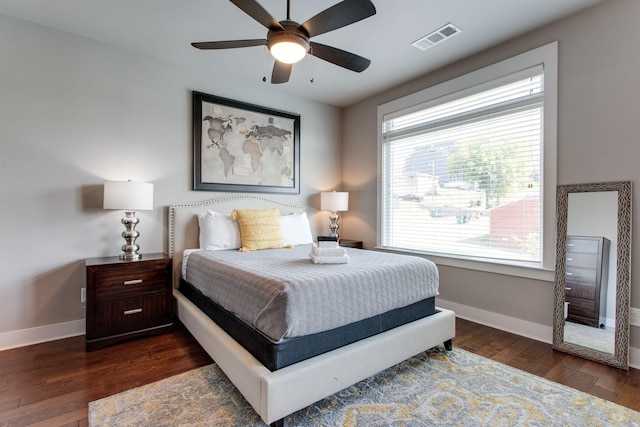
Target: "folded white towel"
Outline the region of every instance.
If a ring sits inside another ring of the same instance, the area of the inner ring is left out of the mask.
[[[314,244],[311,250],[311,254],[318,256],[342,256],[347,253],[345,248],[339,247],[329,247],[331,248],[323,247],[319,247]]]
[[[349,262],[349,255],[346,254],[341,256],[319,256],[310,254],[311,261],[315,264],[345,264]]]
[[[322,248],[337,248],[339,247],[339,243],[336,241],[321,241],[316,245],[314,242],[314,246],[316,246]]]

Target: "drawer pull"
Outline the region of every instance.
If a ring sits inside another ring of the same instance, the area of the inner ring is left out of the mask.
[[[567,272],[566,274],[567,276],[571,276],[574,274],[570,272]]]
[[[133,285],[142,283],[144,281],[141,279],[136,279],[132,280],[125,281],[122,283],[126,286],[129,285]]]
[[[138,309],[133,309],[124,311],[124,314],[127,315],[135,314],[140,313],[142,312],[142,308],[136,308]]]
[[[567,261],[574,261],[574,259],[572,258],[567,258]]]
[[[574,247],[575,245],[571,243],[568,243],[567,246],[570,247]]]
[[[565,290],[569,291],[573,288],[568,287],[565,287]]]

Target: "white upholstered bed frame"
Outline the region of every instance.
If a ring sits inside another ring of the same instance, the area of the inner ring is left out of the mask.
[[[169,253],[173,258],[174,280],[174,293],[177,303],[177,316],[229,378],[264,421],[269,424],[282,424],[281,420],[290,414],[419,353],[452,339],[455,334],[455,314],[451,311],[439,308],[437,313],[382,333],[275,371],[270,371],[180,293],[178,287],[182,265],[182,253],[184,249],[198,248],[199,242],[199,231],[196,215],[209,209],[229,214],[233,209],[258,209],[277,208],[284,214],[304,211],[303,207],[278,202],[255,196],[232,196],[190,204],[174,205],[169,206]]]

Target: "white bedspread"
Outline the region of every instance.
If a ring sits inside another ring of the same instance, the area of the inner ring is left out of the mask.
[[[276,342],[285,338],[307,335],[331,329],[436,296],[438,292],[438,273],[436,265],[424,258],[348,248],[349,264],[314,264],[309,260],[310,245],[300,245],[289,249],[273,249],[249,252],[227,251],[201,251],[191,252],[185,262],[185,279],[204,294]]]

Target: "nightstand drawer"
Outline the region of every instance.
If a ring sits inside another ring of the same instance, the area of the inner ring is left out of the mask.
[[[118,298],[137,296],[157,292],[164,292],[166,288],[166,283],[171,277],[171,273],[166,263],[156,263],[152,265],[145,265],[141,263],[133,263],[116,268],[106,269],[95,275],[95,285],[96,299],[100,301]],[[93,273],[90,268],[89,274]]]
[[[105,335],[110,335],[142,329],[155,326],[162,322],[170,323],[171,319],[167,315],[167,296],[164,293],[150,296],[129,298],[98,303],[96,307],[93,338]]]

